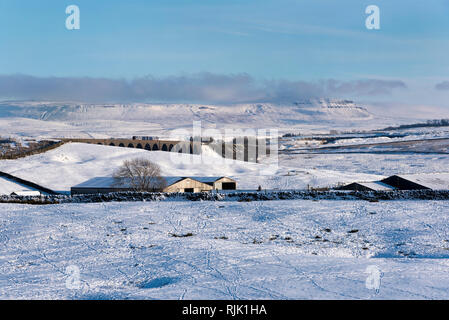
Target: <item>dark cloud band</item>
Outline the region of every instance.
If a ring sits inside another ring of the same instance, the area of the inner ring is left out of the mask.
[[[269,80],[257,81],[247,74],[222,75],[209,73],[201,73],[192,75],[157,78],[151,76],[136,78],[131,80],[82,77],[37,77],[26,75],[0,75],[0,98],[9,99],[64,100],[90,102],[170,102],[217,103],[272,102],[290,102],[301,99],[321,97],[343,97],[356,98],[362,96],[389,95],[393,90],[406,88],[406,84],[401,81],[392,81],[373,79],[369,79],[353,81],[342,81],[330,79],[315,82],[282,80]]]

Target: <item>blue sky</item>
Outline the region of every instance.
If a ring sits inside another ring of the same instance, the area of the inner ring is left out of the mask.
[[[335,79],[339,81],[355,81],[363,79],[403,80],[424,101],[426,92],[449,80],[449,0],[410,1],[393,0],[295,0],[134,0],[128,1],[106,0],[42,0],[38,1],[20,0],[1,0],[0,5],[0,75],[22,74],[37,77],[65,77],[124,78],[129,80],[150,75],[154,77],[182,76],[204,72],[215,74],[247,74],[257,80],[316,81],[323,79]],[[365,26],[365,8],[372,4],[379,5],[381,14],[381,30],[367,30]],[[65,28],[65,8],[72,4],[78,5],[81,12],[81,29],[70,31]],[[447,100],[449,90],[435,90],[435,105]],[[395,99],[406,99],[407,95],[403,89]]]

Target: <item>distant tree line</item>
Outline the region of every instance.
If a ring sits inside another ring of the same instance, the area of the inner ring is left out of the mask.
[[[449,126],[449,119],[437,119],[435,120],[429,120],[425,122],[421,123],[410,124],[402,125],[394,127],[389,127],[382,129],[385,130],[393,130],[408,129],[412,128],[429,127],[440,127]]]
[[[60,141],[45,140],[33,142],[28,142],[27,145],[23,145],[20,141],[13,139],[0,139],[0,159],[16,159],[28,156],[35,154],[42,153],[60,146],[64,143]]]
[[[438,119],[434,120],[427,120],[426,122],[393,126],[387,127],[383,129],[377,130],[373,131],[387,131],[405,129],[417,128],[426,127],[444,127],[449,126],[449,119]],[[299,133],[287,133],[281,136],[284,138],[298,137],[302,135]],[[349,131],[339,132],[335,130],[331,130],[330,134],[344,134],[349,133]],[[363,130],[352,130],[351,133],[366,133],[371,131]],[[317,136],[314,140],[315,139],[319,139]]]

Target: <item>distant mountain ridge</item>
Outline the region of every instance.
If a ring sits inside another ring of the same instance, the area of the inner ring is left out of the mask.
[[[335,121],[339,122],[371,120],[375,117],[365,108],[358,106],[351,100],[317,99],[315,100],[306,100],[289,104],[261,103],[230,105],[184,104],[89,104],[36,102],[0,103],[0,117],[27,118],[48,121],[85,121],[100,120],[141,121],[158,123],[162,125],[182,121],[202,121],[220,124],[240,124],[247,123],[253,126],[258,123],[263,126],[270,125],[284,125],[288,126],[298,123],[309,123]]]

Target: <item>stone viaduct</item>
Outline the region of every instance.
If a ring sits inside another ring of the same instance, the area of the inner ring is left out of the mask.
[[[144,149],[150,151],[165,151],[169,152],[174,151],[190,153],[193,153],[194,149],[193,147],[193,143],[177,141],[169,140],[146,140],[122,139],[117,138],[117,139],[110,138],[108,139],[99,139],[77,138],[65,138],[60,140],[64,142],[75,142],[111,146],[133,148]],[[189,146],[189,150],[182,150],[185,149]]]
[[[270,156],[270,151],[266,146],[264,140],[262,145],[258,139],[251,140],[246,137],[242,141],[238,142],[235,138],[233,141],[225,142],[216,142],[208,143],[196,141],[153,140],[142,140],[123,138],[125,139],[116,138],[100,139],[78,138],[65,138],[60,140],[63,142],[75,142],[120,147],[143,149],[150,151],[161,151],[194,154],[201,154],[201,144],[207,144],[216,152],[224,158],[235,159],[250,162],[255,162],[257,163],[260,150],[262,146],[266,151],[266,155]]]

